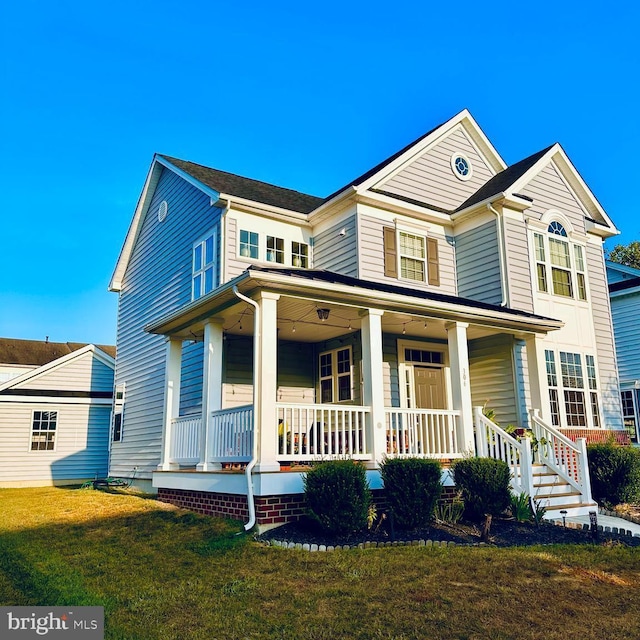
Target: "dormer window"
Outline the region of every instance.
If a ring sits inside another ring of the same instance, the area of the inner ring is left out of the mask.
[[[546,293],[552,293],[558,296],[587,300],[584,254],[582,246],[569,242],[567,232],[563,224],[555,220],[548,225],[547,234],[535,233],[533,237],[536,262],[537,287],[539,292]]]

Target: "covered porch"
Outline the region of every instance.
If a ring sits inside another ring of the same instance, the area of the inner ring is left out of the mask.
[[[318,460],[349,457],[363,462],[373,471],[385,457],[413,456],[437,458],[446,462],[476,452],[469,345],[502,335],[522,342],[527,392],[520,391],[533,408],[545,407],[541,395],[545,375],[544,352],[537,337],[561,326],[557,321],[482,303],[394,286],[371,283],[330,273],[305,270],[252,268],[228,284],[146,329],[166,336],[165,402],[161,472],[219,472],[230,466],[253,464],[255,474],[269,473]],[[203,345],[199,406],[185,409],[183,352],[189,342]]]

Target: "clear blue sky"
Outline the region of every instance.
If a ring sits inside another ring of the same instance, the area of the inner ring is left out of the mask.
[[[621,232],[620,243],[639,239],[637,151],[640,145],[637,109],[640,86],[640,9],[635,3],[601,2],[344,2],[264,2],[132,0],[105,2],[5,2],[0,10],[0,174],[2,198],[0,244],[0,337],[115,343],[117,295],[106,290],[154,152],[160,152],[323,197],[464,108],[468,108],[509,165],[558,140]]]

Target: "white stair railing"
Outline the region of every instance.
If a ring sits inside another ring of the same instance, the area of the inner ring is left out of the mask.
[[[533,473],[533,462],[530,438],[524,438],[517,440],[484,415],[481,407],[474,407],[474,429],[477,455],[481,457],[490,457],[504,461],[510,468],[512,477],[511,482],[513,490],[518,494],[525,493],[532,497],[534,496]]]
[[[531,421],[533,432],[537,441],[536,460],[541,464],[545,464],[554,472],[581,493],[585,502],[592,502],[586,443],[586,438],[579,438],[574,442],[555,428],[542,420],[537,409],[533,409],[531,413]]]

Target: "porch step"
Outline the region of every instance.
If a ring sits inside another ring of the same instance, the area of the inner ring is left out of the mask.
[[[534,500],[546,509],[544,519],[550,520],[562,518],[561,511],[566,511],[565,517],[584,515],[588,515],[590,511],[597,510],[598,506],[596,502],[583,502],[582,494],[562,479],[545,465],[535,464],[532,470],[534,490]]]
[[[569,517],[585,515],[589,515],[589,511],[598,511],[598,504],[592,501],[591,503],[587,503],[556,505],[547,508],[544,517],[547,520],[562,519],[561,511],[566,511],[565,517]]]

